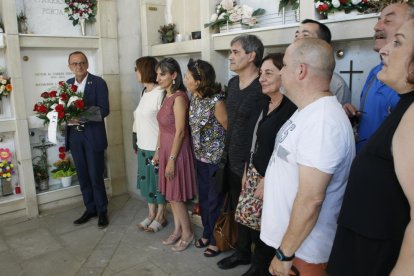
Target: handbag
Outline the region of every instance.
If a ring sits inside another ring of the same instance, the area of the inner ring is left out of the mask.
[[[260,231],[263,201],[255,197],[254,194],[261,178],[262,177],[253,166],[253,156],[257,149],[257,132],[258,126],[263,116],[263,110],[259,116],[254,129],[251,150],[250,159],[248,167],[246,173],[246,187],[241,191],[236,209],[235,216],[235,220],[240,223],[252,229]]]
[[[218,218],[215,225],[213,234],[216,242],[216,245],[220,251],[227,251],[234,248],[237,240],[237,225],[234,219],[235,210],[231,210],[231,202],[229,194],[227,194],[221,213]]]
[[[254,197],[255,192],[260,180],[260,175],[255,169],[251,162],[247,170],[246,188],[241,191],[235,213],[235,221],[255,230],[260,231],[261,223],[261,218],[263,203],[262,199]]]

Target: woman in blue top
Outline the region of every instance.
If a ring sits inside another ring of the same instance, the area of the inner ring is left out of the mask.
[[[214,226],[219,215],[223,201],[223,197],[222,193],[215,190],[215,185],[212,177],[218,168],[218,163],[220,162],[224,147],[225,133],[227,126],[227,114],[224,99],[224,95],[221,91],[221,86],[215,82],[215,73],[214,69],[208,62],[201,60],[195,60],[190,59],[185,77],[187,89],[191,92],[193,96],[191,100],[189,114],[189,124],[190,124],[196,161],[198,189],[199,189],[199,200],[201,212],[201,217],[204,228],[202,237],[196,241],[195,246],[199,248],[208,247],[204,252],[204,256],[209,257],[217,256],[220,252],[216,246],[216,242],[213,235]]]

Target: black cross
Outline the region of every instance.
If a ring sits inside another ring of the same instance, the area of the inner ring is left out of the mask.
[[[350,74],[349,75],[349,87],[351,91],[352,94],[352,78],[353,74],[361,74],[364,72],[362,71],[353,71],[353,60],[350,60],[350,70],[348,71],[340,71],[340,73]]]

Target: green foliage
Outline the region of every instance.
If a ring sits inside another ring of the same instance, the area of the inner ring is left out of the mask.
[[[54,178],[58,178],[72,176],[76,174],[76,170],[71,168],[72,169],[70,169],[66,171],[60,170],[53,172],[52,170],[52,177]]]

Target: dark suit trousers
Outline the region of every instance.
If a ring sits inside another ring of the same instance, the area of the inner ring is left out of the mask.
[[[237,223],[238,236],[236,246],[236,253],[240,259],[251,259],[251,246],[253,241],[249,228],[245,227],[241,224]],[[241,190],[242,181],[242,177],[233,172],[228,166],[227,169],[227,182],[229,189],[229,194],[231,199],[231,203],[232,211],[236,209]]]
[[[107,206],[108,202],[105,187],[103,174],[105,165],[104,162],[104,151],[94,151],[90,145],[93,141],[88,142],[84,132],[80,132],[72,128],[69,135],[70,145],[70,150],[74,161],[83,198],[84,204],[88,213],[96,213],[103,214],[107,212]]]

